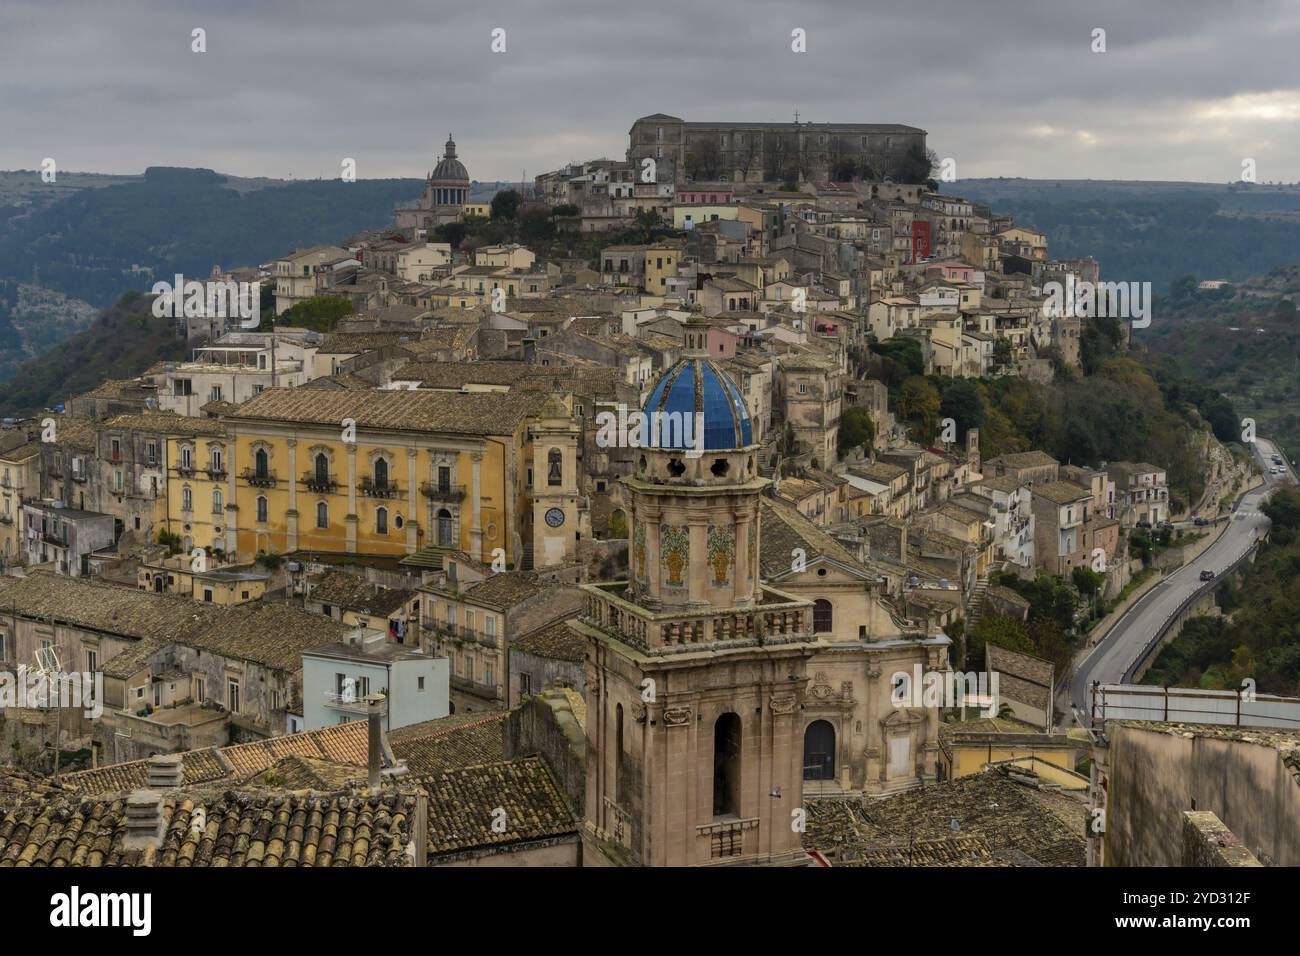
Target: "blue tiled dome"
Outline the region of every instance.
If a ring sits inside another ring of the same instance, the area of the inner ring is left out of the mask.
[[[711,451],[735,449],[752,444],[752,424],[739,389],[729,376],[709,360],[701,358],[684,358],[664,373],[652,390],[643,410],[653,425],[654,413],[674,412],[687,417],[703,412],[703,450]],[[656,447],[685,449],[699,446],[694,435],[682,436],[677,429],[665,429]],[[688,428],[693,429],[696,419],[690,417]]]

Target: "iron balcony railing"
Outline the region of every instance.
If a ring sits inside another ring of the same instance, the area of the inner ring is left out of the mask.
[[[420,490],[423,495],[431,500],[448,501],[461,501],[465,496],[466,490],[464,485],[456,484],[441,484],[434,482],[425,482],[420,485]]]
[[[247,483],[255,487],[274,487],[277,483],[277,477],[275,472],[271,471],[263,472],[259,472],[255,469],[250,468],[243,471],[242,476]]]

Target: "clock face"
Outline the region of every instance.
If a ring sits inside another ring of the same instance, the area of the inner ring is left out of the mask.
[[[550,508],[545,513],[544,517],[547,524],[553,528],[558,528],[565,522],[565,515],[563,510],[559,508]]]

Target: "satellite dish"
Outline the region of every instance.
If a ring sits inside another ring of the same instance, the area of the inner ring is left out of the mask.
[[[47,675],[51,673],[61,671],[61,664],[58,653],[57,648],[53,646],[37,648],[36,652],[37,670],[42,675]]]

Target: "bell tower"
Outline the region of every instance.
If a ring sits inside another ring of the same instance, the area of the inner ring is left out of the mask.
[[[723,370],[706,357],[707,326],[698,318],[687,324],[687,352],[656,382],[644,407],[650,443],[638,449],[635,473],[625,479],[630,513],[630,581],[587,585],[587,614],[575,625],[587,638],[588,756],[583,858],[589,863],[657,865],[790,864],[805,860],[796,823],[801,809],[802,743],[797,720],[806,682],[806,661],[815,650],[811,602],[762,585],[757,564],[759,495],[768,482],[757,473],[757,447],[741,393]]]
[[[533,452],[531,467],[533,476],[532,489],[533,563],[535,568],[550,567],[566,563],[574,558],[579,525],[577,452],[580,430],[564,403],[553,395],[541,409],[536,423],[530,429]]]

